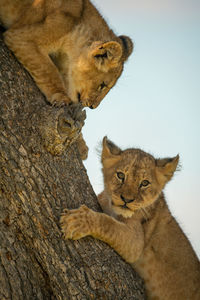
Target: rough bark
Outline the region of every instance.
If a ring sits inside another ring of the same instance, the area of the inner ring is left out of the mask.
[[[107,245],[90,237],[77,241],[63,241],[59,225],[60,214],[65,207],[74,208],[84,203],[94,209],[99,210],[96,197],[89,182],[86,171],[81,161],[75,143],[60,155],[52,155],[45,147],[45,137],[42,133],[44,129],[50,137],[54,129],[49,124],[58,121],[59,116],[64,114],[66,109],[51,107],[47,103],[29,75],[11,53],[4,45],[1,37],[0,42],[0,296],[0,300],[11,299],[108,299],[144,299],[144,292],[142,282],[132,268],[127,264]],[[57,142],[50,138],[52,144]],[[57,135],[54,131],[53,136]]]

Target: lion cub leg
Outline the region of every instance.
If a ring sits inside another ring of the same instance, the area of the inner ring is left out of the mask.
[[[4,39],[6,44],[13,52],[18,59],[29,72],[42,92],[50,103],[59,105],[64,104],[69,104],[71,101],[67,93],[67,89],[64,83],[61,75],[58,69],[51,59],[49,55],[55,54],[61,50],[62,42],[62,38],[74,27],[74,18],[70,16],[66,16],[62,13],[56,12],[45,17],[42,8],[40,14],[33,8],[25,10],[25,18],[24,16],[6,31],[4,35]],[[34,18],[34,13],[36,14],[35,19]],[[26,19],[27,24],[24,23]]]
[[[66,209],[64,213],[61,218],[61,225],[62,229],[65,239],[71,239],[76,240],[89,235],[94,237],[107,243],[119,253],[126,261],[130,263],[134,263],[139,257],[143,249],[144,243],[144,235],[140,224],[136,223],[130,227],[126,224],[119,221],[103,213],[99,213],[94,211],[90,209],[86,206],[82,205],[79,209],[67,210]]]
[[[22,29],[18,29],[8,30],[5,34],[5,42],[7,45],[13,52],[18,59],[30,73],[37,85],[50,103],[60,105],[58,104],[70,103],[70,99],[68,97],[60,74],[58,70],[50,58],[47,51],[45,51],[44,47],[40,46],[36,43],[34,39],[28,38],[29,35],[31,35],[31,31],[36,31],[38,30],[37,26],[32,25]]]

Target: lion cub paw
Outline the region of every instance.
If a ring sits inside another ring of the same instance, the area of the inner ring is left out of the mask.
[[[65,209],[63,214],[62,214],[60,222],[62,231],[65,239],[71,239],[75,240],[79,239],[88,235],[91,235],[93,226],[94,226],[94,222],[95,212],[90,209],[87,206],[83,205],[80,208],[71,210]]]

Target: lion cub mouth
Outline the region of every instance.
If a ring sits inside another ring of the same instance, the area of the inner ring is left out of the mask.
[[[126,204],[126,203],[122,205],[120,205],[118,206],[124,209],[129,209]]]
[[[131,210],[127,205],[127,203],[122,203],[124,204],[118,205],[114,204],[114,203],[115,202],[111,201],[112,206],[119,208]]]
[[[120,216],[120,215],[125,218],[129,218],[133,216],[134,212],[125,205],[117,205],[119,206],[113,205],[113,210],[115,213],[115,214]]]

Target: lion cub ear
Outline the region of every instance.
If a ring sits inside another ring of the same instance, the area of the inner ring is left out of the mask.
[[[107,139],[107,137],[105,136],[102,143],[103,145],[101,159],[102,163],[104,167],[108,168],[120,160],[120,155],[122,152],[122,150],[114,144],[114,143]]]
[[[91,47],[92,47],[91,54],[94,60],[96,67],[100,70],[104,72],[107,72],[109,69],[117,67],[122,56],[122,47],[119,42],[111,41],[110,42],[100,43],[94,42]]]
[[[166,184],[172,177],[177,168],[179,160],[179,155],[175,156],[177,157],[170,158],[158,159],[156,161],[156,172],[158,180],[161,184]]]
[[[130,37],[123,35],[119,36],[119,37],[122,43],[122,50],[123,48],[122,56],[122,60],[125,61],[127,60],[130,55],[133,51],[134,47],[134,45],[131,39],[130,38]]]

